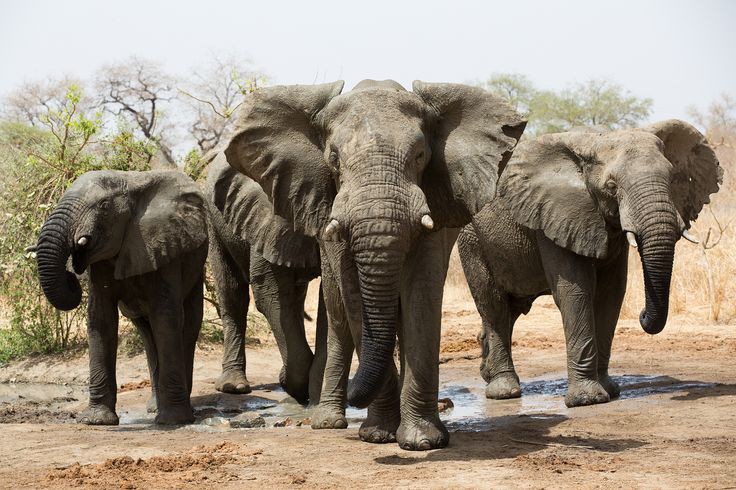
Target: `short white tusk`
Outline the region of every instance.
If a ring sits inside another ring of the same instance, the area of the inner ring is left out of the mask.
[[[325,229],[324,234],[327,239],[332,239],[336,233],[338,233],[340,229],[340,224],[336,219],[332,219],[328,224]]]
[[[87,237],[81,237],[77,242],[79,246],[85,246],[88,242],[88,241]]]
[[[637,248],[637,242],[634,233],[627,231],[626,234],[627,239],[631,247]]]
[[[434,226],[434,222],[429,214],[424,214],[421,219],[421,223],[426,229],[431,230],[432,230]]]
[[[699,239],[689,233],[689,230],[684,230],[682,233],[682,237],[691,242],[691,243],[698,244],[700,243]]]

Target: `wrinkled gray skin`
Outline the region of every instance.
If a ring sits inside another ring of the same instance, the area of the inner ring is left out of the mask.
[[[511,338],[514,324],[520,314],[527,314],[536,296],[552,294],[562,316],[566,338],[568,366],[568,390],[564,401],[569,407],[606,402],[619,395],[619,387],[609,376],[608,367],[614,333],[626,287],[628,246],[626,231],[634,234],[643,266],[645,290],[645,307],[640,316],[641,327],[651,335],[663,330],[668,314],[669,291],[675,244],[722,181],[722,169],[704,137],[693,127],[679,120],[667,120],[640,130],[624,130],[606,133],[580,131],[548,135],[520,143],[499,182],[499,197],[477,214],[462,231],[457,242],[466,277],[483,322],[481,375],[487,382],[486,397],[500,399],[519,397],[521,392],[511,353]]]
[[[292,227],[285,219],[275,215],[272,206],[262,188],[251,179],[233,169],[220,153],[209,166],[206,184],[207,199],[216,207],[223,219],[225,231],[213,226],[211,233],[209,260],[214,275],[224,333],[222,373],[216,383],[216,390],[228,393],[247,393],[251,391],[246,375],[245,334],[249,301],[248,286],[252,286],[256,307],[268,321],[278,345],[283,363],[280,381],[285,390],[299,402],[316,404],[319,400],[326,357],[327,321],[321,294],[318,312],[315,354],[310,348],[305,337],[304,318],[304,305],[308,284],[320,274],[319,248],[315,239],[293,231]]]
[[[320,241],[323,289],[329,322],[327,363],[320,403],[312,418],[314,428],[346,428],[345,403],[368,408],[368,415],[358,432],[362,440],[372,442],[397,441],[403,449],[424,450],[446,446],[450,437],[437,414],[438,364],[442,294],[450,251],[459,229],[494,196],[499,169],[506,163],[526,123],[504,102],[478,88],[460,85],[415,83],[411,93],[392,81],[378,82],[367,80],[341,96],[342,82],[310,86],[271,87],[256,91],[241,107],[238,131],[225,152],[230,165],[260,183],[278,214],[291,222],[295,228]],[[346,394],[353,345],[358,349],[360,364]],[[400,345],[401,376],[398,380],[393,355],[397,333]]]
[[[119,420],[115,410],[117,387],[115,370],[118,338],[118,310],[135,324],[143,338],[149,366],[154,402],[158,409],[156,424],[187,424],[194,421],[190,399],[194,350],[202,319],[203,271],[208,248],[206,206],[203,196],[194,183],[180,171],[162,171],[144,172],[96,171],[83,174],[68,189],[41,229],[36,251],[41,286],[51,304],[61,310],[75,309],[81,301],[81,290],[77,277],[65,268],[70,255],[75,274],[89,270],[88,333],[90,364],[89,405],[78,418],[82,423],[94,425],[117,425]]]

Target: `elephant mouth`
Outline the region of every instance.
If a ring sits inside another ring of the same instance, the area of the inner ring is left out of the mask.
[[[75,273],[79,275],[83,274],[88,267],[91,248],[89,242],[91,237],[85,236],[79,239],[80,241],[84,240],[85,244],[76,243],[72,253],[72,266]]]

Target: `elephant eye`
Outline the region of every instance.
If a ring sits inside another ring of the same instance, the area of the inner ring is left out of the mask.
[[[424,151],[420,151],[417,155],[416,157],[416,161],[420,164],[423,160],[425,156],[425,152]]]
[[[616,194],[617,186],[614,180],[610,179],[606,182],[605,186],[607,191],[612,194]]]
[[[109,206],[109,202],[106,200],[102,200],[98,205],[99,210],[103,210],[101,211],[107,210],[107,209]]]
[[[329,164],[333,167],[337,167],[338,165],[339,159],[338,154],[336,150],[331,150],[329,156]]]

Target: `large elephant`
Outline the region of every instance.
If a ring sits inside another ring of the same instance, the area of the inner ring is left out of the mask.
[[[80,422],[96,425],[117,425],[119,420],[115,411],[117,387],[115,370],[118,338],[118,309],[135,324],[142,336],[148,360],[153,393],[157,403],[156,422],[162,424],[190,423],[194,420],[190,399],[194,350],[202,319],[203,295],[203,274],[208,245],[206,202],[197,186],[180,171],[125,172],[117,171],[93,171],[80,176],[65,193],[42,227],[36,248],[39,278],[44,293],[53,306],[62,310],[75,309],[81,301],[81,290],[78,278],[65,267],[70,256],[74,272],[80,274],[89,269],[88,334],[90,366],[89,405],[80,416]]]
[[[345,403],[368,408],[368,415],[359,432],[361,439],[371,442],[397,441],[403,449],[425,449],[444,447],[450,438],[437,413],[438,367],[442,294],[450,252],[460,228],[494,196],[499,171],[509,158],[526,123],[508,104],[479,88],[461,85],[415,82],[411,93],[394,81],[364,81],[342,96],[343,82],[306,86],[282,86],[257,90],[241,107],[238,131],[225,151],[229,164],[261,184],[278,214],[290,221],[295,229],[319,240],[322,260],[322,281],[329,322],[327,363],[320,404],[312,419],[314,428],[346,428]],[[358,349],[359,368],[346,393],[353,344]],[[400,346],[401,377],[398,381],[393,356],[397,333]]]
[[[224,338],[222,373],[216,383],[216,390],[229,393],[249,393],[250,387],[246,375],[245,336],[249,298],[248,286],[252,286],[256,307],[267,319],[278,345],[283,363],[280,381],[288,393],[301,403],[309,402],[316,404],[319,400],[326,355],[327,321],[321,294],[318,312],[315,352],[310,349],[305,336],[304,305],[308,283],[320,275],[319,247],[315,239],[294,231],[285,219],[274,214],[273,208],[262,188],[251,179],[235,170],[227,162],[223,154],[219,154],[209,166],[206,184],[207,199],[216,207],[223,219],[222,226],[212,228],[209,259],[215,279],[215,286],[220,303],[220,314],[223,322]]]
[[[639,318],[643,330],[653,335],[663,330],[668,314],[669,293],[675,245],[681,234],[688,239],[690,225],[722,180],[722,168],[702,134],[688,124],[678,120],[667,120],[642,129],[607,132],[579,131],[542,136],[520,144],[500,180],[499,197],[483,209],[461,233],[458,242],[463,268],[483,322],[481,374],[487,383],[486,397],[500,399],[520,396],[520,387],[511,356],[511,334],[518,315],[527,313],[536,297],[551,293],[561,313],[567,344],[568,389],[564,402],[570,407],[606,402],[619,395],[619,388],[607,373],[613,337],[626,288],[628,243],[638,248],[644,270],[645,306]]]

